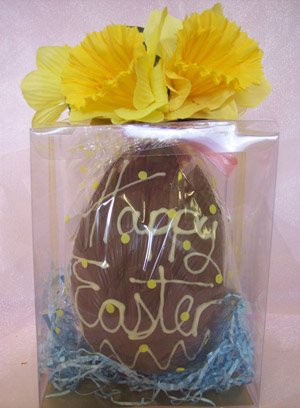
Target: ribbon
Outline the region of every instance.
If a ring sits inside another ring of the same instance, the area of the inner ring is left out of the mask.
[[[236,157],[233,153],[218,153],[212,148],[198,141],[194,140],[187,140],[187,149],[191,149],[198,152],[202,153],[218,170],[228,178],[231,174],[237,165],[238,161]]]

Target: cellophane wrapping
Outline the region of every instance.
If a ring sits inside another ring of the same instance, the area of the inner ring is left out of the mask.
[[[47,407],[194,405],[258,407],[261,370],[277,157],[278,131],[274,122],[252,121],[224,122],[193,121],[151,125],[133,125],[71,126],[31,130],[31,159],[34,259],[40,406]]]

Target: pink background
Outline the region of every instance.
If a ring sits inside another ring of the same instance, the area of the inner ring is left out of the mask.
[[[31,225],[29,157],[29,129],[33,112],[23,99],[20,90],[20,83],[23,77],[35,68],[35,54],[38,47],[44,45],[74,45],[84,38],[85,33],[101,29],[110,22],[144,25],[150,10],[168,5],[169,13],[180,18],[194,11],[201,11],[213,5],[214,1],[186,0],[171,0],[167,1],[143,0],[0,0],[0,33],[1,77],[0,94],[1,108],[0,155],[0,257],[1,261],[0,310],[0,408],[37,408],[37,390]],[[263,105],[247,113],[244,119],[274,119],[278,121],[281,133],[277,185],[266,333],[261,408],[299,408],[300,404],[300,249],[300,181],[300,137],[299,132],[300,96],[300,0],[223,0],[224,13],[229,19],[234,20],[259,42],[265,52],[264,61],[265,73],[272,85],[273,92]]]

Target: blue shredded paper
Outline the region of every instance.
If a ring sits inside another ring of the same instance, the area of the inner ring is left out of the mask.
[[[78,332],[75,319],[69,301],[63,302],[66,306],[60,309],[59,320],[57,310],[53,310],[50,315],[44,314],[44,319],[50,331],[47,347],[48,351],[48,358],[41,360],[41,369],[48,368],[50,373],[49,378],[56,392],[46,396],[47,398],[61,396],[74,391],[80,393],[77,389],[82,381],[89,380],[95,385],[95,389],[92,393],[103,398],[110,399],[113,403],[124,406],[145,405],[154,402],[159,392],[165,393],[173,405],[179,404],[183,402],[205,402],[215,406],[214,402],[203,397],[204,391],[213,390],[223,392],[234,386],[240,386],[252,383],[254,374],[253,367],[253,344],[251,336],[244,323],[245,302],[239,295],[229,294],[221,302],[233,304],[232,313],[228,316],[226,325],[222,328],[221,337],[217,348],[209,352],[199,366],[195,365],[181,372],[174,372],[154,374],[142,374],[123,365],[98,352],[93,351],[83,338],[78,338]],[[143,397],[138,402],[126,401],[119,401],[121,392],[115,385],[126,385],[131,392],[141,392],[150,391],[151,396],[147,398]]]

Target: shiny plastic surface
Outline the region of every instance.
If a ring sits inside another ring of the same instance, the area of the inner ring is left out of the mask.
[[[31,134],[36,294],[41,390],[41,401],[44,396],[45,383],[51,376],[51,359],[65,346],[75,353],[82,348],[87,353],[99,353],[126,368],[126,376],[136,372],[159,382],[160,375],[170,373],[185,382],[186,373],[192,373],[204,366],[208,357],[219,353],[222,342],[231,325],[238,298],[244,300],[246,314],[243,318],[248,348],[254,344],[253,375],[243,383],[251,383],[249,389],[255,407],[258,402],[271,237],[278,134],[274,122],[215,122],[200,121],[168,124],[157,126],[141,125],[74,127],[33,130]],[[233,385],[238,374],[233,367],[228,388]],[[178,401],[184,404],[186,392]],[[109,399],[109,390],[102,394]]]

